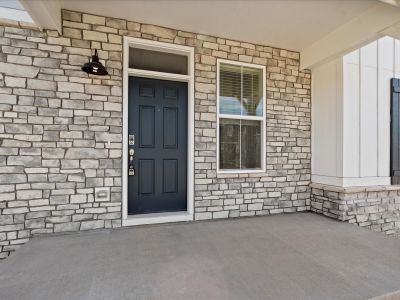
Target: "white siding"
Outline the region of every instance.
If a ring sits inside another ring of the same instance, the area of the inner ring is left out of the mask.
[[[378,167],[378,176],[390,176],[390,96],[390,80],[394,75],[394,39],[386,37],[379,40],[378,55],[379,68],[378,71]]]
[[[395,77],[400,78],[400,40],[395,40]]]
[[[313,140],[312,181],[345,186],[356,185],[390,184],[390,79],[395,76],[400,78],[400,41],[388,37],[384,37],[344,56],[341,61],[342,69],[329,67],[332,63],[319,67],[313,71]],[[327,136],[319,128],[321,122],[325,128],[328,121],[335,129],[335,137],[331,136],[334,133],[324,130],[337,145],[327,142]],[[336,175],[332,176],[334,167],[329,163],[321,161],[327,157],[317,151],[326,151],[330,155],[330,160],[336,163]],[[332,93],[333,86],[337,86],[338,90],[335,100]],[[333,80],[336,78],[337,83],[327,83],[323,80]],[[325,149],[329,147],[335,148],[335,152]],[[320,71],[324,70],[331,73],[326,75]],[[331,103],[325,103],[330,99]]]
[[[360,129],[359,133],[360,145],[360,177],[370,177],[377,176],[377,160],[378,156],[377,151],[377,41],[362,48],[360,52]],[[345,178],[349,174],[344,174]],[[349,86],[349,88],[355,88],[350,86]]]
[[[337,161],[337,146],[338,132],[337,128],[338,124],[337,119],[337,99],[338,81],[337,79],[339,62],[335,62],[326,64],[317,69],[313,70],[313,78],[312,83],[313,87],[312,102],[312,140],[318,139],[318,143],[312,143],[312,162],[313,174],[330,177],[336,177],[338,164]]]
[[[343,156],[343,173],[351,177],[359,177],[360,173],[360,163],[359,158],[360,154],[359,139],[354,137],[358,137],[360,129],[360,84],[359,61],[360,58],[359,51],[355,51],[344,57],[343,72],[343,107],[345,108],[343,111],[343,128],[345,128],[343,135],[343,152],[347,154]]]

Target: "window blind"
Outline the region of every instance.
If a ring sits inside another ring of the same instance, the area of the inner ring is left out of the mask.
[[[262,116],[262,70],[258,69],[225,64],[221,64],[220,69],[220,113],[224,114],[228,114],[248,116]]]
[[[240,66],[236,66],[224,64],[221,64],[220,71],[220,113],[227,114],[241,115],[242,84],[241,68]]]

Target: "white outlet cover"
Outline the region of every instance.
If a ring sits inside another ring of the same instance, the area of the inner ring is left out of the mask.
[[[108,187],[97,187],[99,188],[95,188],[95,191],[94,196],[96,203],[97,201],[99,202],[110,201],[110,188]]]

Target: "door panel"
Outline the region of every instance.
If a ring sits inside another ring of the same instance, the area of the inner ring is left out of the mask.
[[[164,89],[164,97],[167,99],[173,99],[177,100],[178,98],[178,89],[173,87],[167,87],[165,88]]]
[[[174,159],[164,159],[163,162],[163,192],[166,193],[177,193],[178,189],[178,160]]]
[[[138,170],[139,182],[139,194],[154,194],[154,187],[155,175],[154,160],[152,159],[140,159],[139,162]]]
[[[133,164],[135,171],[135,176],[128,176],[128,214],[138,214],[177,211],[187,211],[187,115],[187,84],[183,83],[170,81],[129,77],[129,106],[128,135],[135,135],[136,144],[128,147],[134,149]]]
[[[154,148],[155,146],[155,107],[153,106],[144,106],[140,105],[139,108],[139,117],[140,121],[139,134],[140,147],[143,148],[149,147]]]
[[[176,149],[178,146],[178,112],[177,108],[165,107],[164,110],[163,121],[164,119],[163,134],[164,148],[169,149]]]

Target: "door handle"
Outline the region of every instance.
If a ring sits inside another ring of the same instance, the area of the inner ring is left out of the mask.
[[[134,149],[129,149],[129,157],[128,170],[128,174],[129,176],[133,176],[135,175],[135,171],[134,167],[133,162]]]

